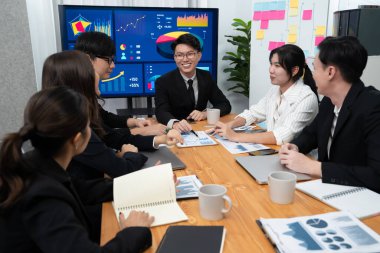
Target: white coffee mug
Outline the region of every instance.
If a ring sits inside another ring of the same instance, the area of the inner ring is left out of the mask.
[[[220,117],[220,109],[212,108],[207,108],[207,123],[210,125],[214,125],[219,121]]]
[[[223,218],[225,214],[231,210],[232,206],[232,202],[230,198],[226,194],[227,190],[225,186],[214,184],[210,184],[204,185],[199,189],[199,203],[200,213],[203,218],[209,220],[219,220]],[[225,206],[225,202],[227,202],[227,209]]]
[[[281,171],[276,171],[278,172],[273,172],[268,176],[269,194],[272,201],[279,204],[288,204],[293,202],[297,177],[295,174],[289,172]]]

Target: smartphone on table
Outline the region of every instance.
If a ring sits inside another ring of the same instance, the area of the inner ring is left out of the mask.
[[[278,153],[278,151],[274,149],[262,149],[264,150],[260,150],[249,152],[249,155],[256,156],[270,155]]]

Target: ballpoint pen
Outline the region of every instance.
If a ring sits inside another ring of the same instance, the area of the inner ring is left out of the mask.
[[[195,136],[199,138],[198,134],[193,130],[191,130],[189,131],[195,135]]]

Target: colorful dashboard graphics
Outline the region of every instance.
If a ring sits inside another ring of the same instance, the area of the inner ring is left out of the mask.
[[[116,50],[115,59],[116,68],[113,72],[109,80],[103,80],[100,84],[100,89],[103,97],[153,96],[155,92],[155,80],[163,74],[176,68],[174,62],[171,44],[182,34],[189,33],[197,37],[203,49],[202,55],[198,67],[209,71],[215,81],[217,77],[218,27],[218,9],[208,8],[160,8],[138,7],[86,6],[68,5],[59,5],[59,11],[61,30],[62,50],[73,50],[77,38],[81,33],[89,31],[99,31],[110,35],[114,42]]]
[[[202,60],[207,61],[211,61],[213,52],[212,47],[216,40],[213,36],[212,25],[212,17],[213,13],[195,12],[168,11],[168,10],[163,11],[157,10],[148,10],[137,12],[133,10],[125,10],[115,11],[115,36],[117,48],[117,58],[122,61],[128,62],[151,61],[173,61],[173,53],[171,47],[171,43],[181,35],[185,33],[190,33],[196,36],[204,46],[204,52]]]
[[[112,29],[113,25],[112,16],[112,10],[86,10],[80,9],[78,10],[71,10],[66,12],[66,16],[67,28],[68,26],[66,37],[67,35],[67,40],[76,40],[77,36],[84,32],[91,31],[97,31],[105,33],[113,38]]]
[[[123,95],[137,95],[143,93],[142,68],[142,64],[118,64],[109,78],[104,80],[100,80],[99,87],[102,96],[105,95],[109,97]]]
[[[176,65],[173,63],[158,63],[154,64],[146,64],[145,67],[145,93],[150,94],[155,94],[155,83],[158,78],[162,75],[176,68]]]

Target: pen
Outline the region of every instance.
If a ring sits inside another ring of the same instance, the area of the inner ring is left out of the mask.
[[[193,130],[191,130],[189,131],[195,135],[195,136],[199,138],[198,134]]]

